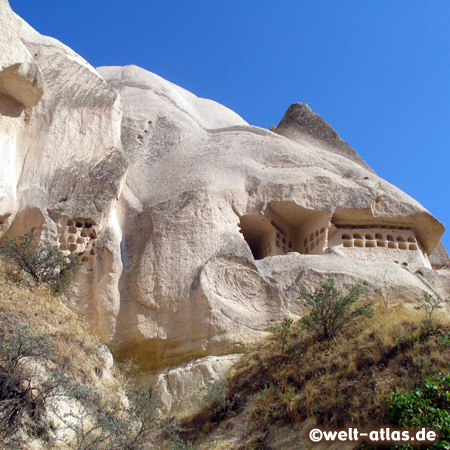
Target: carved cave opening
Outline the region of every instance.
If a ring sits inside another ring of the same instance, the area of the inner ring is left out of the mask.
[[[321,255],[333,247],[340,248],[347,252],[347,256],[356,258],[400,261],[401,263],[412,262],[429,265],[428,257],[421,246],[413,228],[405,225],[395,224],[396,218],[384,218],[384,223],[357,210],[335,212],[310,210],[291,202],[269,202],[263,213],[258,213],[241,216],[239,224],[240,230],[249,246],[255,259],[261,259],[271,256],[285,255],[291,252],[295,252],[306,255]]]
[[[322,254],[326,247],[326,229],[330,216],[330,212],[308,210],[292,202],[269,202],[263,214],[254,214],[241,216],[239,227],[255,258],[260,259],[270,256],[284,255],[290,252],[297,252],[303,254]]]

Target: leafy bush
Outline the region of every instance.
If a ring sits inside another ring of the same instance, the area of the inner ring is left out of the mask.
[[[390,398],[389,415],[393,424],[404,428],[420,428],[425,427],[434,429],[439,433],[440,437],[439,442],[429,447],[433,449],[446,449],[450,448],[450,375],[445,376],[440,373],[434,378],[427,378],[419,387],[404,394],[392,392]],[[415,448],[409,445],[400,445],[396,448],[410,449]]]
[[[354,306],[361,296],[361,288],[357,285],[351,285],[347,286],[349,291],[347,295],[343,295],[335,286],[334,278],[331,275],[326,282],[318,287],[313,293],[309,293],[303,288],[300,294],[300,298],[305,300],[310,310],[309,314],[303,318],[301,321],[306,328],[317,333],[319,338],[328,339],[332,338],[345,327],[354,324],[357,319],[364,316],[369,317],[373,316],[373,307],[371,302],[366,302],[358,306]]]
[[[24,235],[13,237],[6,237],[5,242],[0,245],[0,254],[4,256],[7,261],[17,266],[22,270],[30,275],[36,283],[43,283],[47,285],[56,292],[61,292],[67,287],[72,279],[74,268],[82,264],[80,259],[75,255],[64,255],[56,246],[50,245],[38,244],[36,237],[33,233],[28,232]]]

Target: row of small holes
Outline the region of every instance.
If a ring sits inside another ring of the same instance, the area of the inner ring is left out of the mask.
[[[289,251],[293,250],[293,245],[292,241],[288,241],[287,237],[283,235],[279,232],[277,230],[276,237],[276,245],[277,247],[282,249],[284,253],[288,253]]]
[[[375,248],[375,241],[371,241],[369,240],[364,243],[362,240],[356,239],[358,240],[344,240],[343,245],[345,247],[358,247]],[[390,240],[387,244],[387,248],[395,249],[408,250],[408,244],[404,242],[397,243]],[[382,240],[376,240],[376,247],[386,247],[386,242]],[[418,248],[416,244],[410,243],[409,246],[409,250],[417,250]]]
[[[377,229],[406,230],[413,231],[413,228],[409,227],[400,226],[382,225],[334,225],[339,229]]]
[[[325,230],[326,229],[322,227],[320,230],[321,231],[317,230],[309,235],[309,242],[313,242],[314,241],[314,237],[318,237],[320,233],[320,235],[324,234]],[[305,247],[307,246],[308,242],[308,238],[304,238],[303,245]]]
[[[308,238],[304,238],[302,252],[306,254],[307,254],[315,248],[315,246],[319,245],[320,241],[324,238],[325,228],[322,227],[320,230],[321,231],[317,230],[309,235],[309,246],[308,243]]]
[[[351,235],[349,234],[343,234],[341,239],[345,240],[352,239]],[[353,239],[363,239],[362,235],[358,233],[354,233],[353,235]],[[413,237],[407,237],[407,242],[413,243],[417,242],[415,238]],[[375,234],[375,239],[378,240],[384,240],[382,235],[378,233]],[[395,240],[393,236],[388,234],[386,240],[394,242]],[[366,240],[372,240],[374,239],[372,235],[370,234],[366,234],[365,237]],[[397,238],[397,242],[405,242],[404,238],[402,236],[398,236]]]

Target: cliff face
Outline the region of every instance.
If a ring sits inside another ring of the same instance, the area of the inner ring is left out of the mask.
[[[438,266],[431,260],[445,227],[417,202],[375,174],[329,125],[304,105],[292,105],[275,132],[248,125],[241,117],[213,101],[202,99],[136,66],[92,68],[86,61],[58,41],[40,35],[12,13],[6,0],[0,0],[1,37],[0,116],[0,214],[2,234],[16,235],[32,230],[67,253],[78,253],[85,263],[78,273],[71,294],[95,331],[105,340],[116,343],[118,359],[134,358],[155,388],[155,395],[170,413],[186,413],[192,404],[192,390],[228,371],[245,344],[263,336],[267,322],[305,313],[304,303],[297,296],[299,286],[314,287],[332,272],[339,285],[349,282],[363,283],[366,297],[398,298],[409,302],[424,290],[450,295],[448,256],[440,246]]]

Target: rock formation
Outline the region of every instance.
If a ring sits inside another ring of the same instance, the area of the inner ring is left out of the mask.
[[[413,199],[375,174],[326,122],[301,103],[292,105],[274,132],[249,125],[232,111],[212,101],[202,99],[137,66],[94,68],[62,43],[37,33],[12,13],[6,0],[0,0],[1,39],[0,106],[0,132],[1,140],[0,214],[2,234],[17,235],[30,229],[65,252],[79,254],[85,263],[78,273],[70,296],[78,300],[79,310],[104,340],[115,343],[118,359],[134,358],[168,413],[187,413],[190,407],[179,396],[191,388],[223,375],[246,344],[263,337],[267,323],[287,316],[300,317],[305,311],[304,302],[298,299],[299,286],[312,288],[333,273],[338,283],[362,283],[367,297],[413,301],[423,290],[448,295],[449,283],[448,255],[439,243],[445,227]]]

